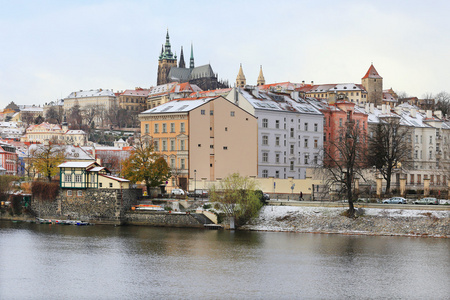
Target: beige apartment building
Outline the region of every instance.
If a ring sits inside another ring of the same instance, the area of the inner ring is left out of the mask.
[[[151,139],[155,145],[155,149],[164,156],[172,169],[174,176],[167,186],[169,192],[173,188],[181,187],[187,191],[190,180],[198,181],[205,180],[220,180],[235,172],[243,176],[257,176],[257,119],[253,116],[221,96],[220,97],[197,99],[181,99],[168,102],[139,114],[142,135]]]

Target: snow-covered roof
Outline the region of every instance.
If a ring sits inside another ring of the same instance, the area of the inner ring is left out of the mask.
[[[145,111],[140,114],[159,114],[179,112],[188,112],[206,103],[215,98],[204,98],[202,99],[192,99],[174,100],[163,104],[151,109]]]
[[[96,167],[89,169],[89,172],[98,172],[105,169],[105,167]]]
[[[285,94],[280,94],[263,91],[257,91],[256,93],[252,93],[247,90],[241,90],[242,95],[255,109],[277,111],[290,112],[312,114],[322,114],[319,109],[306,101],[302,99],[296,101],[292,99],[289,95]]]
[[[93,164],[97,164],[94,162],[87,162],[73,161],[70,161],[63,163],[57,166],[60,168],[87,168]]]
[[[115,97],[115,95],[113,91],[111,90],[105,89],[107,90],[99,89],[94,90],[90,89],[92,90],[86,91],[81,90],[76,92],[72,92],[67,98],[67,99],[71,99],[87,97],[95,97],[106,96]]]
[[[122,178],[114,176],[102,174],[98,174],[101,176],[117,181],[122,182],[129,182],[129,180]]]
[[[72,135],[87,134],[82,130],[69,130],[64,134],[68,135]]]

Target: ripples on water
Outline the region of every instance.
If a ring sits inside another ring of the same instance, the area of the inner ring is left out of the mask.
[[[133,227],[90,226],[86,227],[0,222],[0,299],[277,299],[372,299],[376,298],[413,299],[450,299],[450,241],[446,239],[299,234],[292,233],[211,231],[204,230]]]

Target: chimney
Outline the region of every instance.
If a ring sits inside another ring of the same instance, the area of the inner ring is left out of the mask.
[[[388,114],[387,113],[386,105],[384,104],[382,104],[382,112],[383,116],[384,114]]]
[[[415,108],[411,108],[411,112],[410,110],[411,114],[411,117],[416,118],[416,109]]]
[[[291,92],[291,97],[293,100],[298,101],[299,99],[299,93],[298,91],[295,91]]]
[[[402,108],[400,107],[395,107],[394,109],[397,114],[401,115],[402,111]]]
[[[305,81],[303,79],[302,84],[305,84]]]
[[[440,119],[442,119],[442,111],[438,110],[433,113],[437,116],[435,117],[438,117]]]
[[[370,103],[370,113],[372,113],[373,115],[374,111],[374,103]]]
[[[426,118],[427,118],[431,119],[432,117],[432,111],[431,110],[427,110],[426,113]]]
[[[311,81],[311,85],[314,85],[314,81]]]
[[[370,107],[369,103],[366,102],[365,105],[365,109],[366,113],[369,113],[370,111]]]

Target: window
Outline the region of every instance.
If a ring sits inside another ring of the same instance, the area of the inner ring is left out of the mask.
[[[275,178],[281,178],[279,177],[279,173],[278,169],[275,173]]]
[[[308,131],[308,123],[304,123],[304,130],[307,131]]]
[[[307,165],[309,164],[309,153],[305,153],[304,158],[304,164]]]
[[[430,150],[429,153],[429,158],[431,161],[432,157],[432,150]]]
[[[314,125],[314,131],[317,132],[318,130],[318,125],[316,122]]]
[[[280,137],[277,136],[275,139],[275,144],[276,146],[280,146]]]
[[[235,115],[235,111],[231,111],[230,114],[231,117],[234,117]]]
[[[167,125],[168,124],[164,123],[162,125],[162,133],[166,133],[167,131]]]
[[[205,115],[205,110],[201,110],[201,115]]]
[[[294,128],[290,128],[290,137],[293,138],[294,138]]]
[[[175,141],[174,140],[170,140],[170,149],[171,151],[175,151]]]
[[[268,128],[268,119],[264,118],[263,120],[262,118],[262,127],[264,128]]]
[[[430,136],[429,139],[429,143],[432,144],[433,144],[432,136]]]
[[[279,120],[276,120],[275,123],[275,128],[279,128],[280,122],[279,124]]]
[[[64,177],[65,182],[71,182],[72,180],[72,175],[70,175],[66,174]]]
[[[77,196],[80,197],[82,196],[82,191],[80,190],[77,191]]]
[[[159,145],[158,141],[154,141],[153,143],[155,152],[156,151],[159,151]]]
[[[109,187],[112,188],[113,187],[113,183],[109,183]]]
[[[316,164],[317,166],[318,162],[318,156],[316,155],[314,155],[314,164]]]
[[[174,168],[175,166],[175,159],[173,158],[172,157],[170,161],[171,163],[171,167]]]
[[[264,135],[262,138],[262,144],[264,145],[268,145],[268,136]]]
[[[290,171],[294,171],[294,161],[290,161]]]
[[[173,133],[175,132],[175,123],[170,123],[170,132]]]
[[[75,177],[75,182],[77,183],[81,183],[82,181],[82,175],[80,174],[76,174]]]
[[[228,149],[227,146],[223,146],[223,150],[227,150]]]
[[[145,133],[149,133],[149,124],[145,124]]]
[[[181,169],[185,169],[185,159],[181,159]]]
[[[276,163],[280,163],[280,155],[278,152],[276,155]]]
[[[180,142],[180,150],[185,150],[185,142],[186,141],[182,140]]]
[[[154,124],[154,133],[159,133],[159,124]]]
[[[210,149],[214,149],[214,145],[210,145]]]
[[[212,110],[210,110],[210,115],[214,115],[214,111]]]
[[[164,140],[162,142],[162,151],[167,151],[167,142],[168,141]]]
[[[72,196],[72,190],[68,190],[67,192],[67,196],[70,196],[68,197]]]
[[[102,183],[99,183],[99,187],[101,188],[102,187]]]
[[[180,124],[180,132],[185,132],[185,123],[183,122],[181,123]]]
[[[262,161],[264,162],[268,162],[268,153],[266,152],[264,152],[262,156]]]
[[[262,170],[262,177],[264,178],[268,178],[268,170]]]
[[[314,139],[314,148],[316,148],[317,150],[318,146],[318,139]]]
[[[304,148],[308,148],[308,140],[306,137],[304,140]]]
[[[292,143],[290,146],[290,154],[293,155],[294,155],[294,146]]]
[[[343,120],[341,117],[339,120],[339,125],[341,128],[343,124]]]

